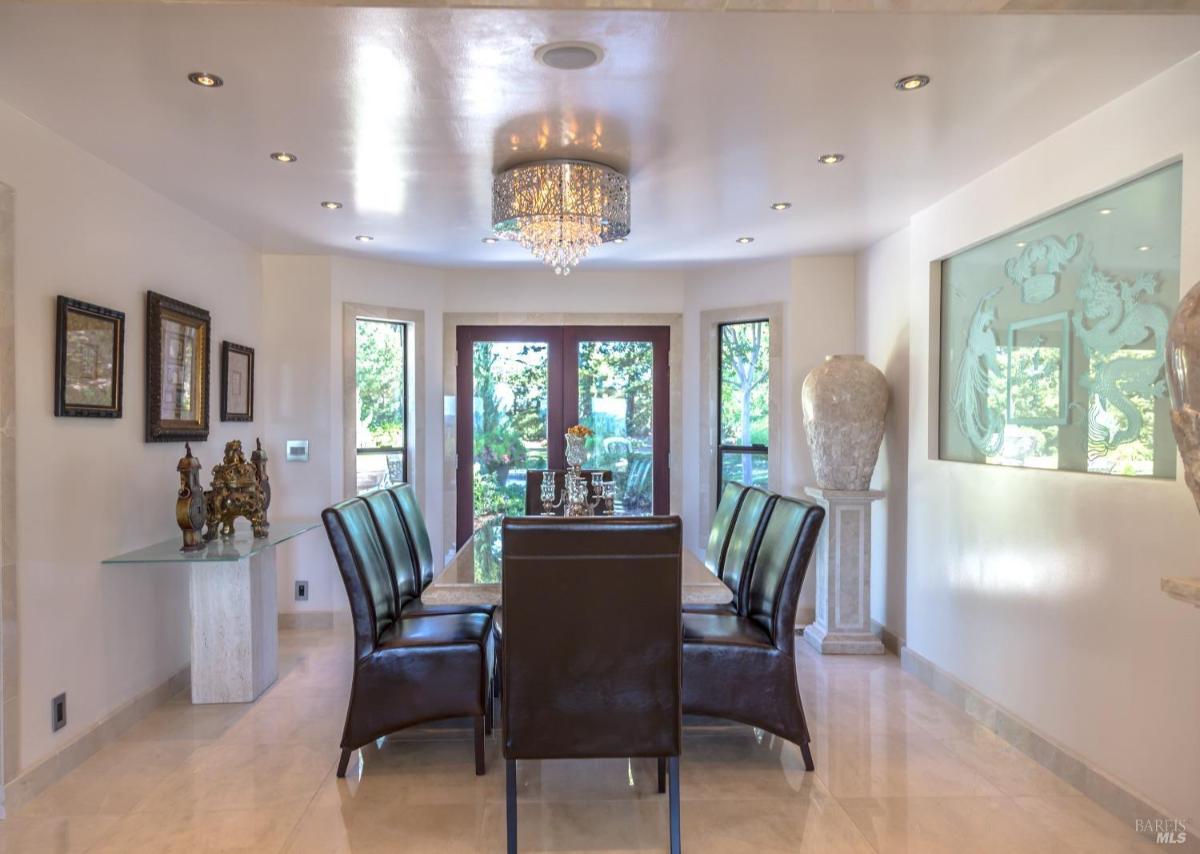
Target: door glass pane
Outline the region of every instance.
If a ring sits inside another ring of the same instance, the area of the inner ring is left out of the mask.
[[[505,515],[523,515],[526,471],[547,468],[548,346],[545,342],[475,342],[473,350],[473,531]]]
[[[757,486],[764,489],[768,488],[768,475],[767,454],[763,452],[756,452],[732,450],[719,451],[721,483],[716,494],[720,495],[726,483],[732,481],[745,485]]]
[[[357,484],[359,492],[403,482],[405,478],[404,453],[406,441],[406,332],[404,323],[359,318],[356,322],[355,348]]]
[[[588,440],[588,468],[612,470],[616,489],[615,514],[620,515],[645,515],[653,512],[653,472],[652,431],[654,404],[653,391],[653,343],[638,341],[580,341],[579,346],[579,422],[591,428],[595,435]]]
[[[768,445],[769,359],[769,324],[766,320],[725,324],[720,327],[720,397],[719,402],[720,444],[737,446]]]

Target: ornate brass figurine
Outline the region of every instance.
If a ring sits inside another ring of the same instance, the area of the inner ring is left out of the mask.
[[[269,496],[269,482],[266,471],[266,456],[259,441],[257,450],[252,454],[252,462],[246,462],[239,439],[226,443],[223,462],[213,467],[212,489],[205,493],[207,525],[203,539],[211,541],[219,535],[225,539],[234,535],[234,520],[239,516],[250,520],[255,538],[267,537],[269,526],[266,513]]]
[[[182,551],[194,551],[203,549],[205,545],[200,536],[205,522],[205,499],[199,476],[201,468],[200,461],[191,454],[190,443],[185,443],[185,456],[180,459],[176,469],[180,474],[180,487],[177,498],[176,511],[177,522],[183,532],[183,542]]]

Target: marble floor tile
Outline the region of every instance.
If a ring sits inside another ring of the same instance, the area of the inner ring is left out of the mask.
[[[486,740],[487,774],[474,775],[472,723],[464,718],[405,729],[356,751],[345,780],[334,776],[350,683],[352,638],[345,629],[285,631],[280,634],[280,678],[255,704],[192,706],[183,695],[159,708],[0,824],[0,854],[8,852],[401,852],[444,854],[503,851],[505,843],[505,776],[499,731]],[[681,825],[685,851],[706,854],[773,854],[777,852],[955,852],[1101,852],[1158,850],[1107,812],[904,673],[893,656],[820,656],[803,644],[798,649],[798,677],[813,737],[816,773],[806,772],[797,746],[749,726],[688,716],[681,760]],[[667,845],[668,799],[657,792],[657,767],[653,758],[519,762],[517,775],[522,851],[664,851]]]

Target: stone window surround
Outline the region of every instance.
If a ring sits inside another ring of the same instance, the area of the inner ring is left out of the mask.
[[[423,496],[424,432],[421,428],[425,390],[424,354],[425,340],[425,311],[346,302],[343,307],[343,495],[357,495],[356,469],[356,381],[355,372],[356,350],[356,319],[365,318],[403,322],[406,326],[406,389],[408,422],[406,426],[406,452],[408,467],[408,479],[418,496]]]
[[[698,512],[699,529],[707,531],[716,510],[718,481],[717,474],[719,366],[719,327],[723,324],[765,319],[769,322],[770,338],[768,369],[769,375],[768,410],[768,487],[779,492],[782,481],[782,425],[783,365],[785,334],[784,323],[785,307],[782,302],[741,307],[703,311],[700,315],[700,387]],[[707,542],[696,539],[693,544],[702,550]]]
[[[683,316],[679,313],[490,313],[484,314],[462,313],[445,313],[443,317],[443,401],[444,423],[443,514],[443,550],[445,559],[449,559],[457,551],[456,536],[457,491],[456,464],[457,326],[495,326],[528,325],[555,326],[669,326],[671,339],[669,354],[669,417],[670,513],[680,515],[682,503],[682,403],[681,390],[682,374]]]

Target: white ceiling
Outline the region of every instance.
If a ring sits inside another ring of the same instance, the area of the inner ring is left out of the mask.
[[[632,172],[633,230],[629,243],[595,249],[587,267],[673,266],[857,249],[901,227],[908,216],[1056,130],[1200,49],[1200,17],[749,14],[373,9],[217,5],[49,6],[0,6],[0,99],[248,242],[268,252],[334,252],[452,265],[532,263],[515,244],[488,245],[491,176],[497,168],[537,157],[569,154],[603,161]],[[607,51],[603,63],[586,71],[560,72],[534,63],[534,48],[560,38],[594,41]],[[931,75],[934,84],[913,94],[896,92],[892,81],[915,71]],[[206,91],[185,80],[194,69],[223,75],[225,87]],[[827,168],[815,160],[821,152],[844,152],[845,163]],[[295,152],[300,161],[283,167],[266,156],[276,150]],[[332,213],[317,206],[324,199],[343,201],[346,208]],[[768,204],[791,200],[793,209],[777,214]],[[749,247],[733,242],[741,234],[757,238]],[[374,243],[355,243],[355,234],[372,234]]]

